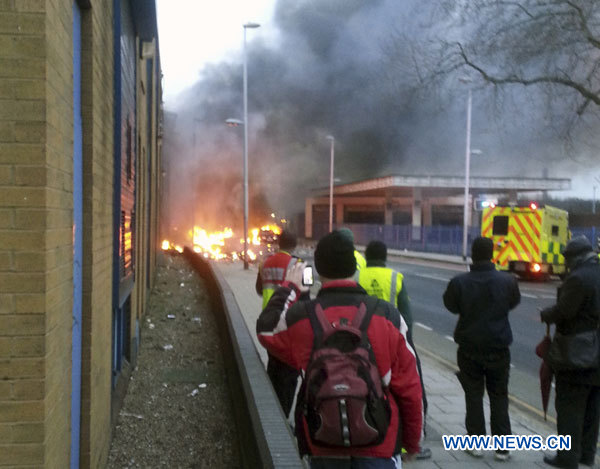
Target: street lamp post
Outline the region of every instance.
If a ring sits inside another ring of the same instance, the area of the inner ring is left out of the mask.
[[[465,162],[465,176],[464,199],[463,228],[463,234],[462,253],[463,261],[466,262],[467,258],[467,244],[468,232],[469,210],[469,184],[470,174],[471,138],[471,124],[472,102],[472,93],[470,87],[468,91],[467,114],[466,143]],[[460,81],[466,81],[465,79]]]
[[[244,133],[243,170],[244,208],[244,270],[248,270],[249,266],[248,261],[248,126],[247,103],[247,59],[246,36],[247,29],[254,29],[259,27],[260,25],[256,23],[247,23],[243,25],[244,31],[243,58],[243,111]]]
[[[593,191],[592,210],[592,214],[595,214],[596,212],[596,190],[598,186],[597,185],[593,185]],[[594,178],[595,182],[600,184],[600,177],[596,176],[594,176]]]
[[[331,134],[326,137],[331,142],[330,153],[330,170],[329,193],[329,232],[333,232],[333,194],[334,172],[334,153],[335,139]]]

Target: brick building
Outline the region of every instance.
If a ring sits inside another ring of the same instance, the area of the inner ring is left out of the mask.
[[[141,319],[153,278],[156,257],[160,184],[161,75],[154,0],[0,0],[0,466],[62,468],[104,467],[108,455],[113,417],[125,392],[129,370],[135,362]]]

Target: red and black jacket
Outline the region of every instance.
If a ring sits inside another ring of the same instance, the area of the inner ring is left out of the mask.
[[[381,300],[370,322],[367,333],[382,381],[388,395],[392,412],[390,426],[383,442],[377,446],[348,448],[327,448],[314,445],[307,436],[305,427],[296,429],[300,447],[307,448],[309,454],[319,456],[338,456],[345,455],[387,458],[399,453],[402,446],[410,453],[418,453],[422,427],[422,391],[414,353],[406,339],[407,328],[397,309],[390,303]],[[257,332],[259,340],[268,352],[280,360],[304,373],[311,355],[313,344],[313,333],[308,314],[313,309],[297,303],[301,291],[293,284],[286,281],[275,292],[257,321]],[[325,283],[314,301],[322,305],[328,319],[333,323],[341,317],[352,318],[367,295],[366,291],[354,281],[340,280]]]

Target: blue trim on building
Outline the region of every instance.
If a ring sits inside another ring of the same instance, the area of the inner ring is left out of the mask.
[[[83,252],[82,234],[83,212],[83,138],[81,104],[81,12],[77,1],[73,1],[72,7],[73,15],[73,282],[72,333],[71,394],[71,428],[70,469],[79,469],[80,453],[81,401],[82,345],[82,268]]]
[[[112,387],[116,385],[116,372],[120,368],[119,363],[120,357],[118,352],[119,346],[119,336],[118,331],[120,330],[119,317],[119,272],[120,221],[121,213],[120,207],[121,191],[121,89],[121,47],[120,43],[121,27],[121,0],[113,0],[113,85],[114,89],[113,102],[113,123],[114,179],[113,206],[113,261],[112,306],[113,315],[112,328]]]

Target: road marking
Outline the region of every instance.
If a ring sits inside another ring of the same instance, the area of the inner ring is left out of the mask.
[[[413,274],[418,277],[436,280],[440,281],[447,282],[451,279],[446,277],[436,275],[434,274]]]
[[[433,330],[433,328],[419,322],[415,322],[414,324],[426,330],[431,331]]]
[[[510,368],[515,368],[515,365],[511,363],[510,366]]]
[[[450,341],[454,341],[454,338],[448,335],[446,335],[443,337]]]
[[[530,294],[521,292],[521,296],[523,297],[536,299],[539,297],[536,295]]]

